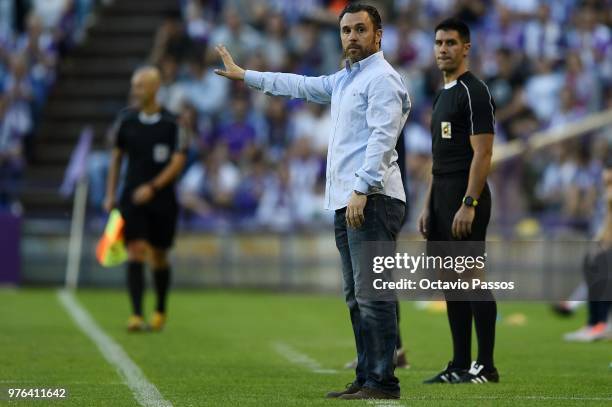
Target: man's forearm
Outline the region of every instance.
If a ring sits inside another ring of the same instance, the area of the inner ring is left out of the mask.
[[[383,76],[376,84],[369,87],[367,95],[367,105],[365,116],[367,127],[370,132],[366,145],[363,164],[355,173],[357,178],[353,189],[366,193],[372,189],[379,190],[383,188],[383,178],[387,169],[385,160],[390,160],[390,153],[395,150],[410,109],[410,102],[404,86],[400,79],[390,76]]]
[[[311,102],[323,104],[330,103],[332,90],[328,77],[309,77],[290,73],[270,72],[262,72],[247,70],[245,73],[244,82],[250,87],[275,96],[286,96],[296,98],[305,99]]]
[[[115,150],[112,153],[111,159],[107,181],[106,190],[106,196],[114,198],[116,189],[120,166],[121,166],[122,154]]]
[[[170,163],[150,182],[152,187],[156,190],[160,190],[169,184],[176,179],[182,170],[184,166],[186,159],[185,154],[175,154],[172,159]]]
[[[467,190],[465,195],[470,196],[475,199],[479,199],[481,193],[484,188],[488,174],[489,174],[491,165],[491,158],[492,154],[488,152],[476,153],[475,151],[471,165]]]
[[[354,190],[367,194],[373,191],[379,192],[383,187],[384,170],[383,161],[387,153],[395,147],[399,133],[396,138],[389,133],[382,131],[376,131],[369,137],[365,152],[364,164],[356,171],[355,175],[357,176],[353,187]]]

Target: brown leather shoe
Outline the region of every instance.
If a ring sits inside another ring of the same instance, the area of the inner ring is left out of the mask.
[[[353,400],[376,399],[398,399],[400,398],[399,394],[397,395],[390,394],[379,390],[366,387],[362,387],[358,392],[350,394],[345,394],[339,397],[340,399],[347,400]]]
[[[329,398],[338,398],[344,395],[348,394],[352,394],[356,393],[361,390],[361,386],[359,386],[354,382],[352,383],[347,384],[345,390],[341,391],[334,391],[327,393],[326,397]]]

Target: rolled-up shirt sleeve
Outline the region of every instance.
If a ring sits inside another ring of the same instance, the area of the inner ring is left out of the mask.
[[[327,76],[311,77],[287,73],[282,73],[262,72],[246,70],[244,80],[249,87],[260,90],[269,95],[282,96],[287,96],[295,98],[306,99],[307,101],[322,104],[326,104],[331,103],[334,75]]]
[[[394,150],[405,120],[410,109],[410,101],[405,87],[400,78],[388,75],[371,84],[368,90],[368,106],[366,112],[366,121],[370,134],[367,144],[364,163],[355,173],[356,177],[354,190],[364,193],[370,193],[382,190],[385,167],[382,162]]]

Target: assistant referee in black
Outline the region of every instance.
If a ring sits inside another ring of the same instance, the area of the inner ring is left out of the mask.
[[[435,56],[438,67],[443,73],[444,87],[435,97],[431,122],[433,161],[433,176],[424,210],[419,219],[418,229],[429,242],[458,241],[485,242],[491,211],[491,195],[486,180],[490,170],[495,122],[495,105],[487,86],[468,70],[468,56],[471,45],[469,27],[458,19],[446,19],[435,28]],[[479,300],[451,300],[450,294],[445,292],[448,318],[453,342],[453,359],[442,372],[428,380],[424,383],[475,383],[498,382],[499,378],[493,359],[497,310],[495,301],[491,292],[479,293]],[[472,319],[474,319],[478,343],[478,355],[476,361],[471,362],[471,345]]]
[[[115,139],[107,182],[107,189],[104,204],[105,210],[109,211],[116,205],[115,194],[121,163],[124,156],[128,157],[128,166],[120,199],[118,205],[125,222],[124,239],[128,250],[127,282],[132,308],[132,315],[128,321],[128,331],[140,331],[147,327],[143,318],[142,302],[144,291],[144,262],[149,257],[157,299],[156,309],[149,322],[150,329],[161,330],[166,322],[166,299],[170,283],[171,270],[168,260],[168,251],[173,243],[177,223],[178,207],[175,192],[175,181],[185,165],[187,144],[186,133],[179,125],[175,116],[160,106],[155,99],[161,82],[158,68],[144,67],[134,73],[131,83],[131,99],[133,107],[122,110],[114,125]]]

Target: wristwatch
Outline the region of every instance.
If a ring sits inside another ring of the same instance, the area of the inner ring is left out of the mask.
[[[475,207],[478,205],[478,201],[472,197],[470,196],[465,196],[463,199],[463,204],[469,207]]]

